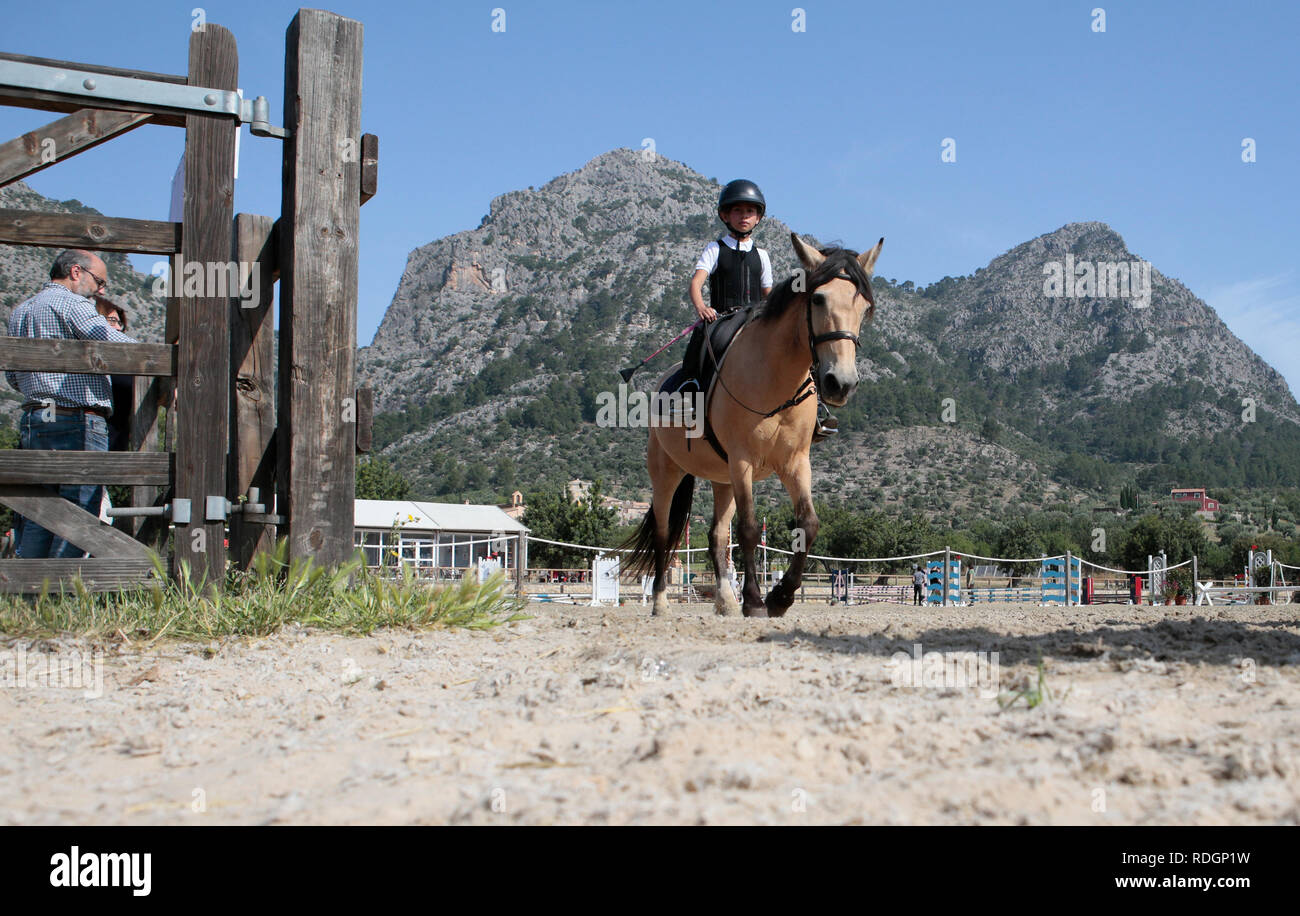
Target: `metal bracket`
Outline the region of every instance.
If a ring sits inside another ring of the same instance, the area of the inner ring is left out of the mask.
[[[210,495],[206,497],[205,506],[205,521],[210,522],[226,521],[229,514],[230,503],[224,496],[216,495]]]
[[[286,129],[272,126],[269,122],[269,104],[263,95],[251,100],[244,99],[238,91],[212,89],[133,77],[125,77],[0,59],[0,85],[110,102],[125,102],[235,117],[241,123],[249,123],[252,134],[285,139],[288,133]]]
[[[283,525],[287,523],[283,516],[266,514],[266,506],[257,501],[260,494],[258,488],[250,488],[248,502],[233,504],[223,496],[210,496],[206,498],[205,522],[225,521],[234,513],[241,513],[248,523]],[[191,502],[187,499],[175,499],[172,503],[161,506],[147,507],[116,507],[108,509],[107,514],[113,518],[146,517],[169,517],[174,524],[183,525],[191,523]]]
[[[266,514],[266,505],[260,501],[260,489],[256,487],[250,487],[247,496],[247,501],[231,508],[231,512],[242,512],[245,523],[254,524],[285,525],[288,521],[281,515],[272,515]]]
[[[247,494],[246,501],[236,505],[231,505],[229,511],[233,513],[238,512],[248,515],[263,515],[266,511],[265,505],[260,502],[260,489],[256,487],[250,487]]]

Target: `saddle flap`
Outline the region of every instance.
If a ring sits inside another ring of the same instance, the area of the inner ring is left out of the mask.
[[[750,309],[737,309],[729,314],[720,317],[707,328],[709,336],[709,346],[719,365],[727,349],[739,331],[745,324],[750,316]],[[702,360],[708,369],[712,371],[713,367],[706,351]]]
[[[707,342],[705,346],[700,347],[699,364],[695,369],[695,377],[699,380],[700,390],[708,391],[715,375],[718,366],[722,364],[727,350],[750,317],[751,311],[748,307],[721,316],[714,322],[706,326]]]

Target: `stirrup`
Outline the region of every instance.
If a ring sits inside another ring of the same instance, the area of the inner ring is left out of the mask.
[[[698,379],[692,378],[680,384],[675,393],[682,395],[677,406],[672,408],[669,412],[668,418],[680,422],[689,422],[695,418],[695,395],[699,393],[701,389]]]
[[[818,442],[838,434],[838,420],[833,416],[828,413],[823,417],[821,414],[825,408],[819,404],[817,423],[812,439],[813,442]]]

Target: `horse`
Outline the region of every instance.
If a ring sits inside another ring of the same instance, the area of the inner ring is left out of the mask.
[[[630,549],[629,568],[636,576],[654,571],[653,616],[668,614],[666,567],[669,554],[677,548],[688,518],[697,476],[712,483],[715,509],[709,535],[709,553],[716,575],[715,611],[726,616],[780,617],[791,607],[819,526],[812,502],[810,448],[818,414],[814,390],[828,406],[843,407],[858,385],[856,358],[862,322],[874,316],[875,305],[870,278],[885,239],[863,254],[844,248],[815,249],[792,232],[792,246],[803,267],[779,285],[754,311],[723,357],[708,395],[707,424],[719,448],[702,438],[688,439],[688,429],[681,424],[651,425],[646,463],[653,486],[652,505],[625,547]],[[755,556],[760,533],[753,500],[752,484],[776,473],[791,498],[795,512],[792,562],[782,578],[765,598],[761,595]],[[744,566],[743,608],[726,576],[727,536],[732,516],[737,513]],[[660,378],[660,387],[677,369]]]

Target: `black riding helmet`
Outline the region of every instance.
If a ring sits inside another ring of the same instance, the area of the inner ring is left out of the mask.
[[[726,222],[722,212],[736,203],[752,203],[758,208],[760,220],[765,214],[766,205],[764,196],[758,186],[752,181],[745,179],[736,179],[725,185],[720,195],[718,203],[718,210],[719,218]]]

